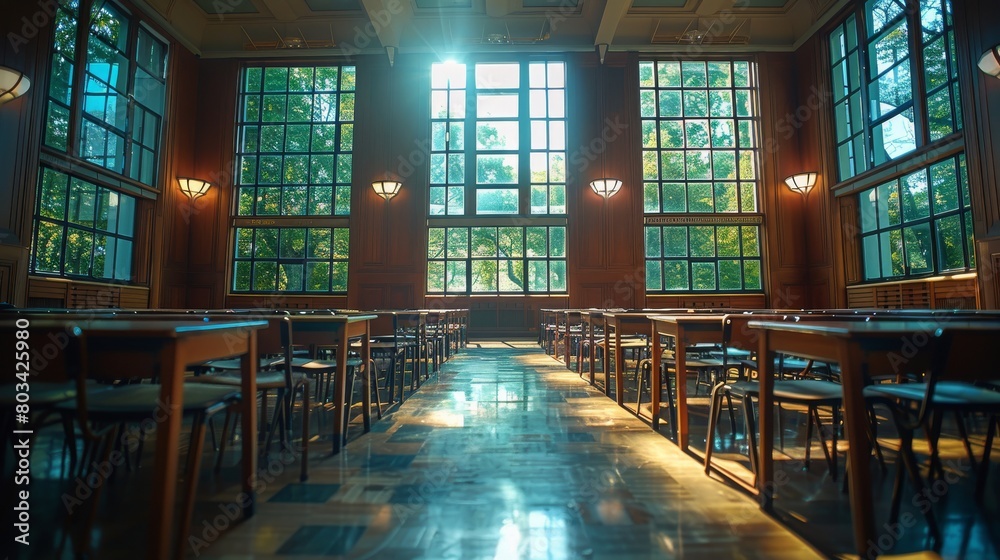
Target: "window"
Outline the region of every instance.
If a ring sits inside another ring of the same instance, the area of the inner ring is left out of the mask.
[[[566,227],[553,227],[484,226],[480,227],[463,227],[433,228],[429,229],[428,258],[428,292],[450,294],[483,293],[541,293],[566,291]]]
[[[53,18],[54,24],[44,130],[33,235],[31,273],[114,281],[131,281],[135,214],[139,199],[127,193],[159,188],[159,157],[165,105],[168,45],[136,16],[114,2],[103,0],[58,1]],[[80,161],[96,165],[111,173],[78,170]],[[80,26],[86,30],[83,43],[78,44]],[[82,88],[75,87],[77,77],[82,70]]]
[[[868,0],[830,34],[830,51],[839,180],[844,181],[867,170],[904,156],[925,145],[948,136],[962,129],[954,31],[950,0]]]
[[[31,273],[75,277],[85,279],[129,281],[132,277],[132,258],[134,231],[135,198],[46,167],[42,169],[34,217]]]
[[[47,146],[62,151],[70,150],[68,143],[73,114],[78,118],[78,146],[73,152],[78,157],[151,187],[156,187],[159,150],[165,101],[167,45],[115,3],[94,1],[88,10],[81,5],[82,13],[89,13],[89,32],[85,49],[76,49],[77,12],[61,6],[57,11],[47,122],[45,141]],[[73,99],[73,76],[78,64],[84,69],[84,86],[81,99]]]
[[[718,292],[761,292],[760,216],[757,205],[757,154],[756,66],[749,61],[644,61],[639,64],[640,107],[642,122],[642,162],[644,186],[646,289],[651,293],[699,291]]]
[[[974,269],[975,260],[971,214],[964,154],[952,155],[963,148],[960,101],[951,0],[868,0],[830,34],[835,131],[839,180],[844,181],[871,169],[893,162],[902,163],[919,148],[945,140],[945,157],[931,154],[928,164],[882,184],[859,183],[858,201],[862,231],[859,237],[865,280],[875,281]]]
[[[432,131],[429,205],[428,292],[446,294],[566,292],[566,117],[565,62],[532,60],[528,61],[496,61],[465,64],[450,62],[431,65],[431,123]],[[463,227],[454,227],[452,218],[464,216]],[[510,219],[501,216],[519,216],[517,226],[510,226]]]
[[[237,127],[239,169],[232,287],[234,292],[253,292],[346,293],[349,234],[347,217],[350,212],[356,74],[354,66],[325,66],[321,67],[249,67],[244,70],[239,95],[239,113]],[[265,216],[272,227],[258,227]]]
[[[951,271],[967,270],[975,267],[975,258],[968,184],[964,155],[958,155],[866,190],[860,194],[861,210],[861,241],[863,249],[865,279],[878,280],[917,275],[928,275]]]

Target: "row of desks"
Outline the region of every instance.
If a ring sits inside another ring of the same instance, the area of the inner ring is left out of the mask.
[[[1000,339],[1000,315],[993,313],[896,313],[874,310],[854,316],[797,314],[801,320],[778,320],[773,311],[764,311],[760,320],[742,321],[756,344],[758,356],[760,387],[760,471],[755,485],[762,509],[772,510],[774,489],[773,437],[775,432],[774,415],[765,412],[774,408],[772,364],[780,353],[840,365],[844,396],[844,421],[850,448],[848,460],[850,495],[855,542],[859,554],[864,556],[876,536],[869,463],[868,414],[862,391],[871,365],[883,366],[894,351],[911,371],[932,371],[937,375],[966,375],[975,357],[944,359],[950,347],[972,348],[991,339]],[[651,345],[651,423],[654,430],[659,428],[661,408],[663,337],[673,337],[677,396],[676,425],[678,445],[687,452],[689,441],[688,412],[686,394],[687,348],[696,344],[722,344],[725,312],[670,310],[607,311],[606,310],[543,310],[543,321],[562,317],[565,325],[577,315],[582,325],[581,340],[590,344],[589,382],[595,384],[595,349],[598,325],[603,325],[604,344],[603,367],[606,395],[610,390],[611,348],[615,356],[615,398],[622,407],[624,389],[622,337],[637,334],[649,336]],[[984,364],[973,368],[976,380],[1000,379],[1000,370]],[[567,326],[566,362],[569,367],[569,330]],[[850,309],[842,313],[859,313]]]
[[[160,381],[160,401],[166,409],[158,418],[147,558],[166,558],[171,556],[175,499],[179,474],[179,447],[183,410],[183,383],[188,366],[212,360],[239,357],[241,366],[241,427],[243,432],[241,458],[244,518],[253,516],[256,504],[257,470],[257,403],[258,333],[269,326],[274,315],[271,311],[209,315],[171,312],[114,312],[107,310],[44,312],[17,310],[0,315],[0,330],[11,333],[28,323],[27,331],[75,328],[86,337],[87,359],[91,370],[121,371],[122,375],[143,378],[158,377]],[[377,315],[361,313],[345,314],[306,314],[284,315],[281,319],[293,322],[295,330],[313,334],[320,333],[324,342],[345,352],[337,354],[345,357],[351,338],[360,340],[359,352],[363,365],[370,361],[371,322]],[[468,322],[468,310],[418,310],[400,313],[403,319],[424,326],[429,319],[444,329],[448,346],[456,339],[456,348],[463,344]],[[334,390],[333,454],[339,452],[346,426],[342,406],[346,399],[347,359],[338,359]],[[371,411],[371,394],[369,376],[364,374],[364,411]],[[366,415],[364,428],[369,429],[370,419]]]

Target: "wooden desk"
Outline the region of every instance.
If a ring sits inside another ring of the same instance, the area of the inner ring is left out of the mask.
[[[547,354],[549,354],[548,343],[548,327],[550,324],[554,325],[553,338],[552,355],[556,355],[556,340],[558,333],[559,320],[563,310],[561,309],[540,309],[541,316],[540,333],[540,341],[541,345]]]
[[[370,376],[368,372],[370,361],[370,321],[377,318],[375,315],[295,315],[283,318],[292,323],[293,341],[335,346],[338,352],[337,356],[334,386],[334,419],[332,453],[337,454],[346,442],[346,426],[343,409],[346,398],[347,367],[350,338],[361,337],[361,361],[365,372],[363,376],[363,420],[365,433],[371,430],[371,395]]]
[[[688,346],[698,343],[723,343],[723,316],[714,314],[685,314],[683,315],[656,315],[650,316],[652,340],[651,403],[651,418],[653,429],[657,431],[659,427],[662,350],[661,336],[672,336],[675,340],[675,362],[677,418],[671,420],[676,427],[678,444],[682,450],[687,451],[689,442],[689,435],[686,394],[686,350]]]
[[[173,536],[174,503],[177,491],[179,457],[178,452],[183,412],[183,385],[186,365],[237,355],[241,356],[242,429],[243,433],[241,462],[243,491],[247,497],[244,518],[254,515],[257,468],[257,405],[256,400],[257,330],[267,326],[267,321],[242,321],[214,320],[205,322],[203,317],[192,315],[189,321],[110,319],[86,320],[58,319],[42,316],[31,319],[33,328],[55,328],[73,325],[80,327],[85,336],[90,371],[120,371],[125,376],[151,377],[159,374],[161,386],[160,402],[164,412],[157,420],[156,451],[150,508],[150,526],[145,557],[164,559],[171,557],[172,544],[182,549],[186,544],[187,535]]]
[[[758,365],[759,369],[760,449],[758,488],[762,509],[772,510],[774,489],[773,438],[774,433],[773,364],[777,353],[782,352],[822,361],[839,363],[844,394],[844,419],[850,451],[848,459],[851,510],[856,552],[865,558],[870,542],[877,542],[876,523],[873,512],[870,473],[870,446],[865,425],[869,420],[863,394],[863,386],[867,375],[880,373],[879,366],[892,363],[888,355],[905,356],[906,371],[927,371],[931,365],[942,361],[941,356],[964,337],[988,335],[995,341],[1000,335],[1000,323],[995,320],[972,320],[968,317],[950,319],[943,316],[939,319],[907,320],[888,319],[865,322],[808,322],[749,321],[749,327],[761,331]],[[924,346],[913,344],[904,351],[904,342],[914,338],[914,333],[921,333],[927,342]],[[1000,377],[1000,372],[992,368],[993,379]],[[947,343],[940,342],[944,334],[950,335]],[[876,364],[874,371],[868,370],[870,364]]]
[[[603,358],[603,363],[605,379],[605,395],[609,394],[610,376],[610,349],[613,341],[615,352],[615,399],[619,406],[624,406],[623,396],[624,390],[624,358],[622,352],[622,335],[641,334],[648,335],[650,331],[650,323],[649,316],[657,312],[608,312],[604,313],[605,333],[605,350]]]

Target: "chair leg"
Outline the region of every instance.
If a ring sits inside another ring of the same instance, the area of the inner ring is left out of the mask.
[[[711,395],[711,402],[709,411],[706,447],[704,461],[704,469],[707,476],[711,471],[711,460],[718,421],[718,418],[721,413],[721,407],[722,393],[726,387],[726,383],[720,383],[713,388]]]
[[[954,414],[958,432],[965,448],[970,464],[973,470],[978,470],[977,461],[969,440],[965,422],[962,412],[956,410]]]
[[[382,407],[379,389],[378,386],[378,369],[374,362],[370,360],[369,365],[371,369],[371,387],[374,393],[377,415],[378,420],[382,420]]]
[[[744,402],[744,409],[745,423],[747,434],[747,438],[749,445],[749,450],[751,469],[754,474],[754,481],[759,473],[758,466],[758,458],[756,425],[754,417],[752,398],[748,395],[743,398]]]
[[[189,534],[195,501],[201,458],[203,450],[205,437],[205,425],[207,420],[203,414],[196,414],[193,420],[191,431],[191,442],[188,453],[187,470],[184,483],[184,500],[178,534],[184,536]],[[186,547],[177,544],[175,559],[181,560],[185,557]]]
[[[820,439],[822,440],[821,426],[819,424],[818,414],[815,407],[810,406],[807,410],[807,428],[805,440],[805,448],[804,469],[808,471],[810,466],[811,448],[814,422],[816,424]]]
[[[216,455],[216,463],[213,471],[217,474],[220,473],[226,446],[228,434],[230,429],[230,425],[233,415],[231,409],[227,407],[223,421],[223,425],[219,444]]]
[[[886,474],[887,470],[884,457],[877,436],[877,429],[878,425],[877,420],[877,416],[873,407],[870,403],[868,406],[868,410],[870,421],[867,426],[869,438],[875,451],[876,457],[879,463],[882,474]]]
[[[983,456],[979,464],[976,483],[976,500],[978,505],[983,505],[983,499],[985,495],[985,488],[986,480],[989,470],[991,449],[996,432],[1000,427],[1000,414],[990,418],[984,445],[984,449]]]
[[[305,482],[308,478],[308,446],[310,438],[309,421],[310,401],[309,386],[308,382],[302,384],[303,401],[302,414],[301,454],[300,459],[301,464],[300,481]]]

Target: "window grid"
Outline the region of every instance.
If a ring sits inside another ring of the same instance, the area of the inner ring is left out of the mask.
[[[31,273],[96,280],[130,281],[132,277],[132,260],[134,233],[135,198],[111,190],[44,166],[39,177],[38,194],[34,216]]]
[[[429,224],[427,292],[435,294],[463,294],[566,293],[566,108],[566,63],[555,60],[496,60],[464,64],[450,62],[431,65],[431,123],[432,131],[428,215],[433,216],[468,216],[461,227],[448,227],[449,218],[434,220]],[[519,216],[516,226],[498,225],[497,216]]]
[[[238,197],[235,210],[238,225],[234,229],[233,292],[347,293],[349,228],[335,227],[350,214],[353,161],[356,71],[354,66],[329,66],[307,67],[261,66],[245,68],[239,92],[239,112],[237,125]],[[240,217],[273,216],[278,227],[243,227]],[[279,227],[287,218],[289,227]]]
[[[349,242],[349,228],[314,227],[284,228],[239,227],[235,229],[236,249],[234,263],[234,292],[340,293],[347,293]]]
[[[964,154],[937,163],[864,191],[859,196],[862,233],[860,237],[864,258],[865,280],[880,280],[974,269],[975,261],[969,191],[965,159]]]
[[[646,226],[646,291],[663,292],[682,291],[727,292],[762,291],[759,226],[713,225],[684,225],[680,226]]]
[[[155,37],[124,10],[111,2],[95,2],[91,8],[91,22],[85,57],[83,102],[80,125],[80,158],[151,186],[156,185],[159,147],[166,89],[165,68],[167,45]]]
[[[946,137],[962,129],[962,121],[951,0],[868,0],[830,34],[830,60],[833,90],[839,181],[845,181],[872,168],[907,155],[922,146]],[[863,88],[854,87],[859,71],[863,77]],[[913,69],[923,68],[923,75],[913,75]],[[861,68],[856,68],[856,61],[861,61]]]
[[[951,10],[951,2],[947,0],[921,0],[921,23],[924,69],[925,98],[927,107],[929,139],[932,142],[963,129],[958,79],[958,70],[954,26]]]
[[[565,65],[561,62],[531,62],[529,66],[529,119],[530,150],[529,159],[531,190],[530,214],[566,214],[566,162]]]
[[[639,74],[644,210],[646,215],[694,214],[703,216],[705,224],[649,226],[645,228],[647,292],[762,292],[760,240],[760,225],[745,225],[748,215],[760,216],[757,205],[758,119],[756,105],[757,85],[756,66],[747,60],[669,61],[640,61]]]
[[[237,212],[238,216],[347,216],[350,212],[355,93],[355,68],[351,66],[331,67],[246,67],[240,95],[240,110],[238,123],[239,193]]]
[[[432,132],[430,194],[430,215],[463,215],[465,211],[465,191],[464,186],[466,182],[465,137],[466,91],[467,74],[465,64],[439,63],[432,65],[432,99],[431,122]]]
[[[433,294],[456,295],[501,293],[566,293],[566,228],[562,226],[476,226],[472,227],[433,227],[429,229],[428,246],[428,273],[427,292]]]
[[[835,117],[835,131],[839,167],[838,172],[842,179],[856,175],[868,168],[867,145],[864,133],[865,127],[862,115],[861,66],[857,35],[856,17],[852,15],[832,32],[830,42],[832,69],[833,98]]]
[[[76,70],[77,41],[77,7],[59,3],[54,18],[55,27],[47,104],[46,127],[44,141],[46,146],[64,152],[68,149],[70,117],[73,94],[74,75]]]

